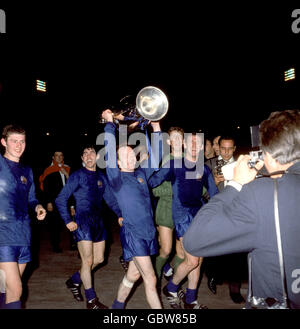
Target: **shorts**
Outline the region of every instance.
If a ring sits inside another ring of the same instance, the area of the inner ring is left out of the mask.
[[[125,226],[122,226],[120,230],[120,238],[123,251],[123,257],[125,261],[131,261],[133,257],[138,256],[149,256],[154,255],[158,253],[158,243],[156,237],[154,239],[148,240],[147,240],[134,236],[130,230],[127,230]]]
[[[23,264],[27,263],[31,261],[31,251],[30,246],[0,246],[0,262],[16,262],[19,264]]]
[[[73,233],[74,240],[77,242],[84,240],[89,241],[95,242],[99,242],[103,241],[107,239],[107,233],[104,227],[104,225],[102,219],[97,216],[93,216],[89,214],[80,214],[80,217],[76,219],[76,224],[77,222],[78,228]]]
[[[184,219],[179,222],[175,224],[175,230],[177,239],[178,239],[184,235],[191,223],[193,219],[193,216],[190,214],[188,214]]]
[[[155,224],[161,226],[167,227],[171,229],[175,228],[174,227],[174,223],[172,217],[172,202],[166,201],[162,199],[161,198],[158,202],[158,203],[155,214]]]

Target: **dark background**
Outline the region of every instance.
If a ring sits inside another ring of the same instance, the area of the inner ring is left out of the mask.
[[[79,146],[88,141],[94,141],[103,128],[98,122],[98,117],[102,110],[129,94],[136,95],[139,90],[148,85],[157,86],[165,92],[169,100],[169,112],[161,122],[164,130],[173,125],[181,126],[186,132],[202,130],[205,134],[212,135],[227,132],[236,136],[238,147],[250,146],[250,125],[257,125],[273,111],[289,108],[299,108],[300,34],[292,33],[291,26],[294,19],[290,16],[297,6],[289,5],[282,6],[271,4],[263,6],[245,2],[241,5],[222,5],[215,3],[203,6],[200,2],[179,2],[175,4],[161,1],[141,1],[137,3],[126,1],[110,1],[96,6],[93,2],[64,3],[52,2],[48,5],[36,5],[20,4],[14,6],[3,3],[0,7],[6,11],[7,33],[0,35],[0,107],[1,111],[0,122],[1,127],[12,122],[21,123],[27,130],[27,148],[24,155],[24,161],[30,164],[38,173],[51,163],[52,151],[61,147],[65,154],[65,161],[73,167],[80,166]],[[36,93],[35,88],[35,79],[45,80],[49,88],[46,94]],[[292,67],[296,68],[296,80],[285,83],[283,78],[284,70]]]

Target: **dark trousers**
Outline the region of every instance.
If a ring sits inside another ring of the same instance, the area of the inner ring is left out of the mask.
[[[240,290],[242,280],[247,277],[247,253],[236,253],[232,254],[214,257],[210,257],[204,258],[204,270],[208,278],[208,279],[213,278],[220,284],[225,280],[229,282],[229,288],[230,292],[239,292]]]

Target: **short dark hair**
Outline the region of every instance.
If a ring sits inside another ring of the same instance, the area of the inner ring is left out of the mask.
[[[26,135],[25,129],[18,125],[10,124],[5,126],[2,131],[2,138],[6,140],[7,142],[7,138],[12,134],[17,134]]]
[[[213,144],[213,140],[211,136],[206,136],[208,135],[204,134],[204,143],[205,145],[208,140],[211,144],[212,146]]]
[[[259,127],[260,139],[260,146],[262,151],[267,152],[276,160],[281,164],[286,164],[292,162],[296,162],[300,160],[300,111],[296,109],[294,110],[289,110],[272,112],[268,118],[261,123]]]
[[[235,145],[236,145],[235,140],[232,136],[228,135],[221,135],[221,136],[218,141],[219,146],[220,145],[222,140],[232,140],[234,144]]]
[[[170,136],[171,132],[175,131],[180,133],[180,135],[181,133],[183,138],[184,136],[184,130],[182,128],[174,126],[173,126],[168,129],[168,133]]]
[[[64,151],[62,149],[58,148],[56,148],[55,150],[54,148],[53,155],[54,157],[55,153],[59,152],[63,154],[64,156]]]
[[[97,154],[97,152],[96,148],[94,144],[87,144],[81,147],[81,156],[82,156],[85,150],[88,149],[93,149]]]

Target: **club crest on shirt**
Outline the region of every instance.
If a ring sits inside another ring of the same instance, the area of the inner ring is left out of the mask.
[[[100,180],[98,180],[97,183],[98,187],[100,187],[100,189],[103,185],[102,181]]]
[[[23,184],[27,184],[27,178],[25,176],[21,176],[20,179]]]
[[[136,179],[140,182],[138,183],[144,184],[144,182],[143,178],[139,177]]]

